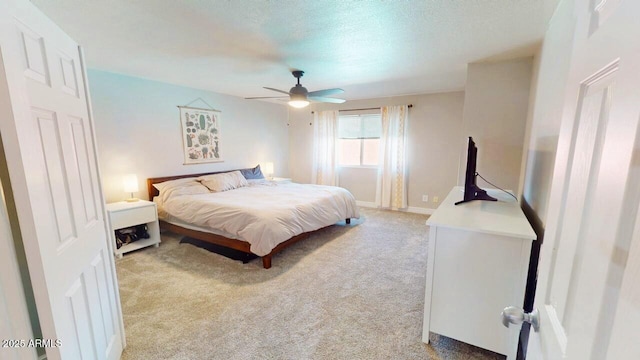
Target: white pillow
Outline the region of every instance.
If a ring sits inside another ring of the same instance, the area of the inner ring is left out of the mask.
[[[214,192],[220,192],[234,189],[248,185],[247,181],[241,173],[240,171],[233,171],[233,172],[214,174],[202,176],[196,179],[199,181],[210,190]]]
[[[194,182],[195,183],[197,182],[195,177],[189,177],[187,178],[183,178],[172,180],[162,182],[153,184],[153,185],[157,190],[161,192],[165,189],[174,188],[172,187],[182,186],[190,182]]]
[[[180,195],[195,195],[199,194],[210,193],[209,189],[198,182],[190,183],[181,186],[175,187],[171,189],[171,196]]]
[[[229,172],[230,176],[235,177],[235,180],[236,188],[247,186],[248,186],[248,181],[240,171],[234,171],[230,173]]]
[[[209,189],[198,182],[194,180],[195,181],[188,182],[181,184],[171,184],[163,188],[160,192],[159,199],[164,203],[170,198],[175,196],[188,195],[206,194],[210,193]]]

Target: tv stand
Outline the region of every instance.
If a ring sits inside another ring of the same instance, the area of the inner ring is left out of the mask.
[[[465,206],[454,206],[454,202],[459,199],[462,187],[454,187],[427,221],[429,234],[425,283],[425,297],[422,341],[428,344],[430,331],[507,356],[507,360],[516,360],[520,326],[503,327],[499,315],[502,309],[510,304],[523,305],[532,243],[536,235],[516,201],[504,192],[491,189],[487,190],[488,194],[498,199],[498,202],[472,203]]]
[[[455,205],[457,205],[475,200],[496,201],[497,201],[497,199],[489,195],[488,195],[486,191],[474,185],[472,191],[472,195],[468,197],[466,192],[465,191],[464,198],[464,199],[455,203]]]

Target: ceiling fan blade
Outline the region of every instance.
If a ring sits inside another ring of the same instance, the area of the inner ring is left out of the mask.
[[[313,97],[323,97],[325,96],[339,94],[344,93],[344,89],[334,88],[333,89],[329,89],[314,91],[308,93],[308,96]]]
[[[263,99],[280,98],[284,98],[284,96],[276,96],[274,97],[246,97],[243,99]]]
[[[285,91],[273,88],[267,87],[263,87],[266,89],[282,93],[289,95],[290,93],[287,91]]]
[[[317,102],[336,103],[343,103],[347,100],[334,98],[324,97],[312,96],[308,96],[308,100],[314,101]]]

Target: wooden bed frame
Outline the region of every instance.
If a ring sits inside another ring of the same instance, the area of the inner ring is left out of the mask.
[[[253,254],[250,250],[250,243],[242,240],[232,239],[220,235],[186,228],[159,220],[160,228],[176,233],[217,245],[223,246],[249,254]],[[237,170],[226,170],[228,171],[211,172],[207,173],[191,174],[151,178],[147,178],[147,184],[149,199],[152,201],[154,197],[159,195],[159,191],[153,186],[153,184],[176,179],[229,172]],[[277,245],[270,253],[262,257],[263,267],[267,269],[271,268],[272,256],[298,241],[308,237],[313,232],[308,232],[297,235]],[[350,219],[345,219],[347,224],[350,224]]]

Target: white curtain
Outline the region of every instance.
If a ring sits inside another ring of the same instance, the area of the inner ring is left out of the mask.
[[[407,171],[406,160],[406,146],[408,114],[408,105],[400,106],[381,107],[382,135],[381,133],[379,152],[379,165],[376,198],[377,207],[394,209],[394,210],[407,208],[407,180],[406,175]]]
[[[337,159],[336,146],[338,126],[338,111],[316,111],[314,114],[314,134],[313,149],[312,182],[316,184],[336,186],[338,173],[337,168]]]

